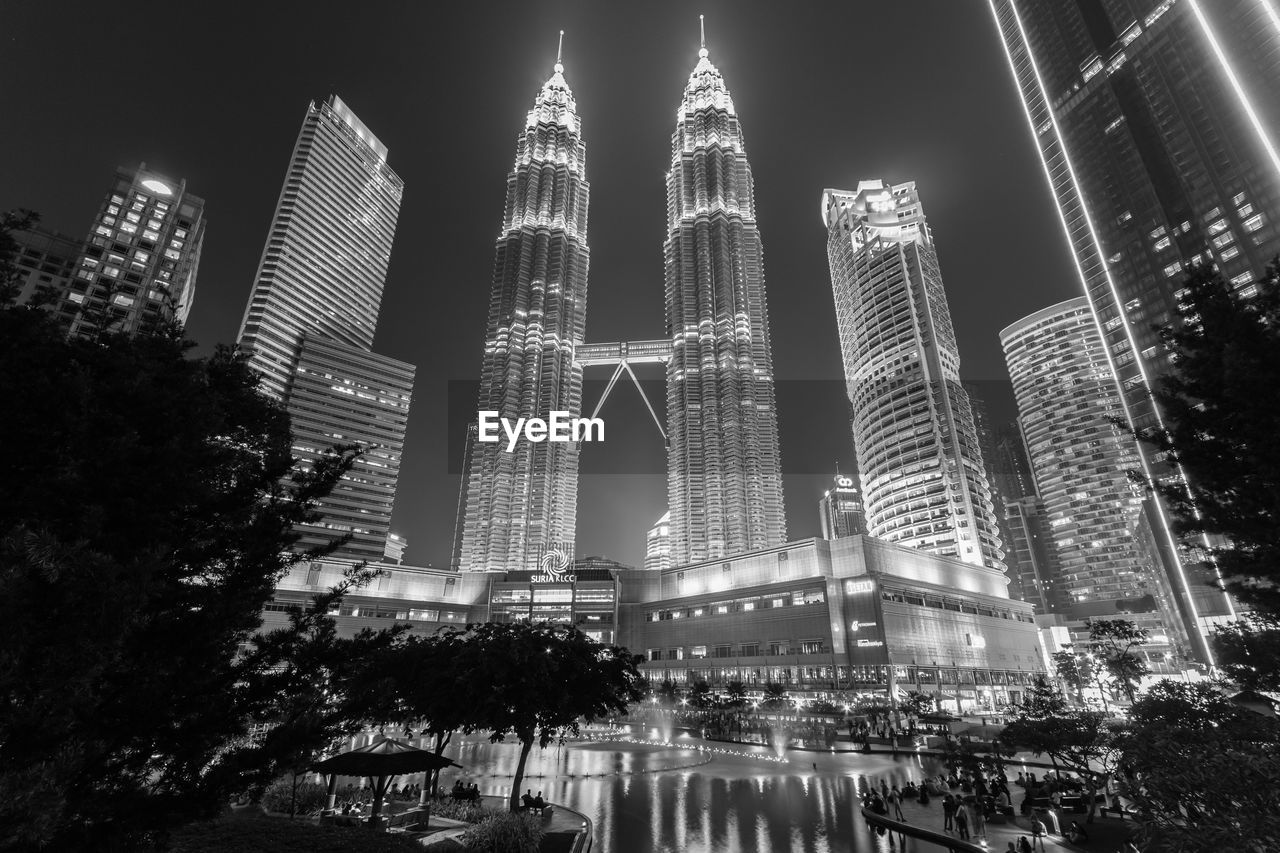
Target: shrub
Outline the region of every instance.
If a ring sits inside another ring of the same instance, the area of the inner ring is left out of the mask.
[[[433,799],[430,805],[432,815],[461,821],[474,824],[479,822],[489,815],[496,812],[492,809],[484,806],[482,802],[476,801],[459,801],[448,798]]]
[[[462,837],[463,847],[469,853],[538,853],[543,833],[541,817],[528,813],[517,813],[503,812],[489,815],[478,823],[468,828]]]
[[[268,850],[278,853],[422,853],[422,848],[407,837],[367,832],[361,828],[318,826],[308,821],[283,818],[260,817],[256,818],[230,818],[186,826],[172,834],[168,851],[172,853],[258,853]]]
[[[261,804],[268,811],[289,814],[293,803],[293,775],[287,775],[272,782],[263,793]],[[323,809],[327,802],[327,790],[325,786],[313,783],[299,781],[297,785],[296,798],[296,814],[305,815],[316,813]]]

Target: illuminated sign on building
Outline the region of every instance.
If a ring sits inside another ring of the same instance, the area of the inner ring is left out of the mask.
[[[846,582],[845,588],[846,594],[855,594],[872,592],[874,588],[874,583],[870,580],[851,580]]]
[[[530,581],[536,583],[574,583],[578,580],[576,574],[568,572],[573,556],[573,543],[557,543],[544,549],[539,559],[539,566],[540,572],[533,575]]]
[[[880,640],[859,639],[856,644],[860,647],[879,647],[884,645],[884,642]]]

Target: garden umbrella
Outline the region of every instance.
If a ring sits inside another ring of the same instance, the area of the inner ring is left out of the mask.
[[[336,775],[367,776],[375,779],[374,798],[370,819],[375,822],[381,810],[382,800],[394,776],[410,773],[423,772],[459,765],[430,751],[419,749],[403,742],[392,739],[387,739],[328,758],[314,765],[313,770],[332,775],[336,782]],[[331,783],[330,809],[332,804],[333,783]]]

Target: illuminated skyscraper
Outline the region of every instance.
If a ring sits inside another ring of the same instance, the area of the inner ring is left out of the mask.
[[[293,427],[293,451],[304,467],[336,445],[359,445],[365,453],[319,507],[323,517],[316,525],[301,526],[299,548],[320,545],[345,535],[351,538],[336,554],[353,559],[381,560],[385,554],[415,371],[413,366],[371,351],[404,184],[387,164],[387,149],[335,94],[324,103],[309,105],[293,152],[241,328],[238,347],[261,377],[261,389],[286,403]]]
[[[585,174],[585,150],[576,105],[558,58],[553,73],[540,90],[517,141],[515,161],[508,178],[505,212],[496,250],[478,409],[497,412],[514,423],[517,418],[547,418],[553,410],[581,414],[582,367],[574,361],[575,348],[583,343],[589,255],[587,237],[589,186]],[[579,447],[573,442],[518,442],[511,453],[502,444],[482,443],[470,438],[460,506],[461,526],[455,563],[462,571],[532,569],[545,547],[575,539]]]
[[[1280,248],[1280,159],[1276,147],[1280,109],[1280,15],[1273,0],[988,0],[1089,304],[1101,328],[1111,364],[1121,386],[1125,414],[1138,428],[1160,424],[1161,415],[1151,402],[1150,389],[1170,363],[1152,327],[1174,317],[1184,262],[1212,260],[1235,286],[1246,292]],[[1194,566],[1195,551],[1183,550],[1168,565],[1180,610],[1202,660],[1211,661],[1202,618],[1231,611],[1230,601],[1207,586],[1208,576]],[[1165,509],[1156,506],[1155,531],[1170,556],[1179,553]],[[1141,466],[1149,476],[1176,477],[1140,445]]]
[[[861,182],[855,192],[825,189],[821,207],[829,234],[828,253],[847,387],[853,413],[853,434],[869,534],[877,538],[982,565],[1003,569],[1000,536],[968,396],[960,382],[958,349],[936,253],[914,182],[890,186],[877,180]]]
[[[103,319],[109,331],[135,333],[154,320],[186,321],[193,302],[205,227],[204,200],[186,191],[186,181],[176,181],[147,168],[145,162],[136,168],[119,167],[76,263],[75,270],[58,306],[60,318],[67,324],[71,335],[91,334]]]
[[[667,371],[668,471],[673,563],[679,565],[780,545],[787,539],[761,240],[755,218],[752,172],[746,156],[741,126],[726,84],[703,47],[685,89],[672,139],[671,168],[667,175],[668,235],[664,245],[667,331],[674,347]]]
[[[646,552],[643,566],[644,570],[664,570],[672,567],[671,552],[670,513],[666,512],[646,534]]]
[[[1114,617],[1123,614],[1152,629],[1153,636],[1186,636],[1163,573],[1141,549],[1134,532],[1142,512],[1143,496],[1129,480],[1128,473],[1140,466],[1135,440],[1112,421],[1122,413],[1118,390],[1086,298],[1078,297],[1034,313],[1003,330],[1000,336],[1017,400],[1021,425],[1056,556],[1055,591],[1073,619]]]
[[[363,351],[371,350],[404,187],[404,183],[387,164],[387,149],[336,94],[325,103],[310,103],[295,145],[239,334],[239,347],[262,378],[262,388],[279,399],[287,396],[304,332],[312,332]]]
[[[855,479],[847,475],[837,473],[833,480],[833,487],[825,491],[823,497],[819,502],[819,508],[822,539],[837,539],[854,535],[865,535],[866,531],[863,513],[863,509]]]

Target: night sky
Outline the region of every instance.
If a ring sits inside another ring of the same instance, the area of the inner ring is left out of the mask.
[[[410,540],[408,563],[448,566],[457,503],[461,447],[446,437],[475,410],[450,403],[449,382],[475,381],[480,366],[494,249],[517,132],[555,58],[557,30],[565,29],[565,71],[583,121],[591,196],[587,340],[593,342],[662,337],[665,183],[676,109],[698,50],[698,13],[706,14],[709,56],[724,74],[744,127],[764,245],[790,539],[818,535],[817,501],[837,461],[847,468],[853,460],[819,201],[823,187],[854,188],[860,179],[916,180],[938,249],[967,379],[987,383],[997,417],[1014,414],[997,332],[1034,310],[1078,294],[1079,287],[987,5],[979,0],[847,0],[827,3],[705,2],[334,3],[330,2],[74,4],[49,0],[6,0],[0,57],[0,208],[35,208],[48,228],[84,236],[118,164],[147,163],[206,199],[208,224],[189,333],[204,348],[235,339],[298,128],[309,101],[336,91],[389,148],[389,163],[407,184],[374,349],[419,367],[393,527]],[[665,457],[661,439],[632,387],[617,387],[605,408],[606,444],[583,446],[577,552],[642,563],[645,531],[666,507]],[[593,408],[609,371],[589,372],[585,406]]]

